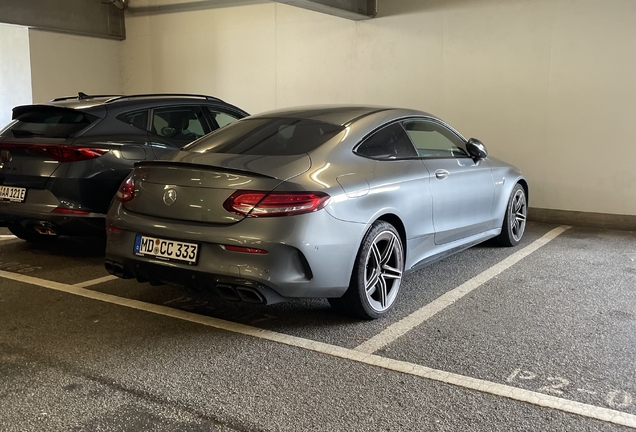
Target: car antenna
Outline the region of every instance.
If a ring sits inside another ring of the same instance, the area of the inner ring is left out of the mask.
[[[83,92],[78,92],[78,99],[81,100],[88,99],[91,97]]]

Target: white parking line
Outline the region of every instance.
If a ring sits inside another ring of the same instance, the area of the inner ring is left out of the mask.
[[[0,242],[3,241],[5,241],[17,239],[18,238],[14,235],[0,235]]]
[[[69,285],[5,271],[0,271],[0,277],[113,304],[190,322],[232,332],[275,342],[361,363],[432,380],[535,405],[574,414],[636,429],[636,416],[628,413],[573,401],[549,395],[442,371],[411,363],[385,358],[375,355],[337,346],[296,337],[222,320],[168,307],[115,296],[85,289],[74,285]]]
[[[391,325],[381,332],[355,348],[358,351],[371,354],[383,348],[447,307],[485,283],[552,240],[572,227],[570,226],[561,226],[552,230],[529,245],[511,255],[497,264],[448,292],[397,322]]]
[[[75,284],[75,286],[81,287],[84,288],[95,285],[99,284],[113,280],[118,279],[118,277],[112,275],[108,275],[103,277]]]

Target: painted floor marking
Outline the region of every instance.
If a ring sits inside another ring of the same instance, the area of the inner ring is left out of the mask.
[[[75,284],[75,286],[84,288],[113,280],[118,279],[118,277],[112,275],[108,275],[103,277]]]
[[[186,321],[218,329],[271,341],[369,365],[424,378],[480,392],[557,410],[636,429],[636,416],[628,413],[569,400],[550,395],[434,369],[411,363],[391,359],[346,348],[261,329],[168,307],[115,296],[85,289],[74,285],[69,285],[15,273],[0,271],[0,277],[117,305]]]
[[[17,239],[18,238],[14,235],[0,235],[0,242],[3,241],[5,241]]]
[[[529,245],[511,255],[492,267],[446,293],[409,315],[389,326],[381,332],[359,345],[355,350],[366,353],[371,354],[387,346],[425,321],[501,273],[572,227],[563,225],[552,230]]]

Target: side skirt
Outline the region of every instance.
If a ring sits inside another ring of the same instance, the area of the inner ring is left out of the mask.
[[[487,240],[495,237],[501,233],[501,228],[486,231],[480,234],[459,240],[446,245],[443,250],[437,252],[432,255],[426,257],[418,262],[406,271],[407,274],[420,269],[443,259],[457,253],[474,246]]]

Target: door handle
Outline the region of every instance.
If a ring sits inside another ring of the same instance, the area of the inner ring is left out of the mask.
[[[440,170],[435,171],[435,175],[437,179],[442,180],[448,177],[451,174],[447,171],[442,169],[438,169]]]

